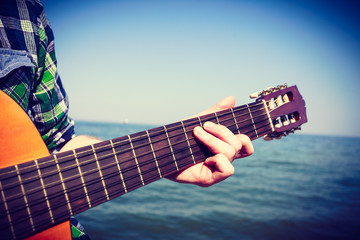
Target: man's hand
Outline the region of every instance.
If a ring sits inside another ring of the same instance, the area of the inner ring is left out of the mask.
[[[222,181],[231,176],[234,172],[234,166],[231,164],[233,160],[251,155],[254,151],[253,146],[250,140],[246,135],[240,134],[234,135],[229,129],[224,126],[210,122],[203,123],[203,128],[197,126],[194,130],[195,137],[209,148],[211,152],[215,154],[214,156],[207,158],[204,162],[197,164],[178,173],[172,175],[167,178],[177,182],[195,184],[203,187],[207,187]],[[198,116],[227,109],[234,107],[235,101],[233,97],[227,97],[216,104],[209,109],[196,115]]]

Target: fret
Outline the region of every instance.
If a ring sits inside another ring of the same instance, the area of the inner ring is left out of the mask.
[[[85,157],[86,161],[84,159],[85,167],[83,163],[82,167],[83,171],[86,168],[89,173],[88,176],[93,178],[95,180],[90,180],[94,186],[101,182],[104,192],[100,191],[101,185],[98,193],[91,194],[92,198],[97,197],[96,201],[106,201],[114,198],[120,195],[125,193],[124,184],[123,180],[119,174],[119,165],[117,161],[116,150],[113,148],[114,146],[113,142],[109,140],[94,144],[94,149],[91,150],[96,152],[97,163],[96,167],[88,163],[92,161],[89,156]],[[99,178],[103,178],[100,182]],[[86,178],[85,181],[89,181]]]
[[[164,175],[162,170],[162,168],[160,172],[160,161],[162,165],[164,163],[158,159],[156,151],[158,147],[157,143],[156,145],[157,133],[153,134],[152,131],[144,131],[132,135],[132,141],[134,150],[136,154],[138,163],[143,177],[144,184],[147,184],[156,180],[160,179]]]
[[[82,153],[80,149],[68,151],[69,152],[63,152],[56,154],[57,158],[59,167],[62,177],[62,181],[65,187],[62,188],[66,190],[68,198],[68,202],[70,203],[71,214],[75,215],[90,208],[92,205],[90,198],[90,205],[88,199],[88,189],[86,189],[86,185],[84,185],[85,181],[82,174],[82,170],[80,168],[80,163],[78,155]]]
[[[11,234],[14,239],[16,238],[15,232],[11,217],[7,203],[6,198],[4,193],[3,188],[1,181],[0,182],[1,196],[4,203],[4,207],[6,212],[7,217],[8,223],[10,226]],[[1,225],[0,226],[2,226],[6,227],[7,223],[7,222],[5,222],[1,221]],[[4,220],[6,219],[1,219]]]
[[[56,155],[54,155],[54,159],[60,180],[63,191],[65,198],[68,209],[71,216],[74,215],[72,209],[69,199],[68,195],[64,181],[58,160]]]
[[[201,127],[203,127],[203,123],[207,122],[208,121],[213,122],[215,124],[220,124],[220,121],[218,116],[216,112],[205,115],[199,117],[198,120]]]
[[[235,120],[239,129],[241,133],[246,135],[250,137],[250,139],[252,135],[256,136],[256,132],[255,134],[253,123],[249,117],[249,112],[246,106],[244,106],[235,108],[234,109]]]
[[[271,132],[274,132],[275,130],[275,129],[272,122],[268,108],[265,100],[262,100],[263,106],[264,104],[264,109],[265,109],[268,120],[271,127]]]
[[[177,163],[178,169],[183,169],[194,164],[194,161],[192,157],[193,155],[189,148],[189,143],[188,145],[187,137],[185,134],[183,126],[181,122],[176,123],[170,124],[166,126],[167,132],[167,136],[169,140],[170,145]]]
[[[209,148],[206,147],[203,143],[199,142],[196,139],[195,144],[195,145],[199,145],[200,149],[198,150],[205,154],[202,156],[206,156],[204,160],[208,157],[212,155],[213,155]],[[201,118],[207,119],[205,120],[208,121],[214,122],[214,121],[216,118],[218,116],[213,113],[211,113],[209,114],[197,117],[198,120],[201,127],[203,128],[203,126]],[[203,159],[202,157],[198,159]],[[197,126],[197,124],[193,127]],[[192,130],[193,132],[193,129]]]
[[[256,124],[257,126],[257,130],[259,135],[258,136],[252,135],[249,136],[251,140],[253,140],[259,137],[261,137],[265,135],[270,132],[271,132],[271,127],[268,122],[262,122],[258,124]]]
[[[146,131],[150,145],[153,156],[155,160],[156,165],[159,175],[160,178],[162,178],[161,171],[159,167],[159,166],[156,155],[154,149],[153,144],[152,144],[150,136],[148,131]]]
[[[113,141],[111,139],[110,142],[114,155],[116,163],[116,165],[118,169],[120,175],[121,181],[122,182],[125,193],[127,193],[127,189],[124,179],[121,169],[118,158],[116,152]]]
[[[220,123],[218,116],[216,112],[214,112],[214,116],[215,114],[217,124],[221,124]]]
[[[258,137],[258,132],[257,132],[253,117],[252,116],[249,105],[248,104],[246,105],[249,112],[250,118],[252,122],[257,139],[259,136]]]
[[[140,180],[141,178],[142,185],[144,185],[144,181],[143,178],[139,165],[138,160],[136,156],[135,150],[130,136],[129,134],[128,136],[131,147],[131,149],[133,154],[134,160],[135,160],[139,175],[140,175]]]
[[[140,176],[138,168],[135,161],[133,151],[133,147],[129,139],[129,136],[123,136],[125,137],[117,138],[112,140],[114,148],[116,155],[117,161],[121,170],[123,184],[118,184],[121,185],[126,186],[126,192],[129,192],[143,185]],[[125,191],[125,187],[123,190],[118,190],[122,192]]]
[[[77,151],[73,150],[73,153],[76,163],[79,174],[83,188],[83,189],[85,193],[86,198],[88,205],[89,208],[91,208],[91,204],[87,189],[87,187],[86,187],[84,179],[81,168],[80,167],[79,161],[77,157],[76,152]]]
[[[226,110],[225,110],[215,113],[214,114],[216,118],[216,121],[217,123],[227,127],[231,132],[235,134],[238,133],[240,134],[239,126],[237,124],[233,109],[228,109]]]
[[[15,237],[19,237],[19,233],[25,229],[30,232],[33,231],[34,226],[33,222],[30,221],[28,205],[25,201],[23,192],[26,190],[22,186],[22,178],[19,179],[19,169],[18,165],[15,165],[1,170],[1,184],[3,195],[1,200],[5,198],[6,205],[6,209],[3,204],[0,205],[2,210],[0,213],[5,213],[2,211],[7,209],[8,215],[4,220],[2,217],[0,228],[3,229],[7,229],[6,231],[9,236],[15,235]],[[2,235],[4,230],[1,230]]]
[[[189,141],[188,135],[185,127],[183,121],[180,121],[182,126],[182,128],[184,132],[186,139],[187,145],[188,145],[191,156],[192,159],[194,164],[196,164],[193,152],[192,151],[191,145]]]
[[[185,129],[185,132],[188,133],[188,138],[191,149],[192,154],[196,164],[197,163],[198,163],[205,160],[207,157],[211,156],[211,153],[206,146],[200,143],[193,135],[193,131],[195,127],[199,125],[198,121],[194,121],[194,119],[188,119],[183,121],[182,120],[183,129]]]
[[[200,116],[196,117],[198,118],[199,123],[202,128],[203,126]]]
[[[27,195],[30,208],[34,220],[34,224],[37,229],[42,228],[44,224],[44,222],[55,223],[63,220],[64,212],[67,208],[67,203],[64,194],[57,168],[55,158],[57,157],[49,156],[44,158],[25,163],[19,165],[20,174],[23,176],[24,188]]]
[[[163,126],[166,136],[166,138],[168,142],[169,147],[171,151],[172,156],[176,167],[176,170],[179,171],[179,169],[175,156],[170,140],[167,130],[167,127],[165,126]]]
[[[231,110],[230,108],[233,118],[236,128],[236,129],[238,132],[238,134],[241,134],[240,129],[237,123],[236,118],[234,112],[232,107]]]
[[[31,215],[30,209],[28,203],[27,197],[25,193],[24,186],[23,187],[21,176],[19,172],[18,165],[15,165],[16,172],[17,174],[21,189],[26,208],[28,214],[32,229],[32,231],[35,231],[35,228],[32,216]]]
[[[91,145],[80,148],[76,150],[76,154],[75,156],[79,164],[81,172],[80,177],[82,177],[86,188],[85,196],[87,195],[92,208],[96,206],[105,200],[110,199],[109,196],[106,183],[104,182],[104,178],[102,178],[103,172],[100,164],[107,161],[107,159],[102,159],[102,147],[99,147],[99,145]],[[95,148],[96,153],[93,152]]]
[[[236,134],[240,134],[240,130],[236,120],[235,114],[233,109],[232,108],[230,109],[223,110],[221,111],[216,113],[216,116],[218,120],[218,123],[222,125],[227,127],[232,133]]]
[[[37,168],[37,170],[40,180],[43,191],[44,197],[45,195],[46,204],[48,208],[48,211],[50,215],[51,222],[54,223],[54,219],[53,214],[51,209],[50,204],[46,190],[42,176],[41,171],[39,167],[38,161],[36,160],[34,161]]]
[[[109,197],[106,186],[103,176],[100,166],[98,158],[95,150],[94,145],[91,145],[95,159],[95,160],[99,173],[103,188],[104,188],[104,192],[107,200],[109,200]]]
[[[174,156],[169,144],[168,138],[165,131],[164,127],[159,127],[148,130],[148,132],[153,150],[155,154],[157,162],[158,162],[158,166],[161,172],[161,176],[163,177],[169,174],[177,171],[177,168],[176,163],[174,160]],[[154,175],[156,174],[154,169]]]
[[[266,113],[266,109],[262,107],[262,104],[257,104],[259,105],[254,105],[250,106],[251,116],[253,121],[256,128],[256,130],[255,134],[251,134],[249,135],[250,139],[254,140],[255,139],[265,135],[266,133],[271,132],[271,125],[269,125],[269,121],[268,116]]]
[[[24,198],[24,207],[28,213],[29,217],[28,219],[30,222],[31,227],[31,231],[38,230],[42,227],[44,221],[52,223],[52,212],[49,208],[50,203],[47,202],[46,196],[47,192],[45,188],[45,182],[43,186],[41,183],[42,179],[41,173],[39,176],[38,168],[41,172],[40,163],[38,160],[33,160],[35,161],[26,162],[17,166],[17,170],[16,172],[21,179],[21,184],[23,191],[23,197],[26,196],[26,202]],[[44,192],[45,189],[46,195]],[[29,215],[30,211],[31,215]],[[15,228],[15,232],[17,231]],[[20,178],[19,181],[20,184]]]

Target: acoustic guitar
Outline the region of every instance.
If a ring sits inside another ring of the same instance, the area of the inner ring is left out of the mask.
[[[258,98],[255,102],[230,109],[182,121],[102,142],[70,151],[50,155],[36,128],[23,110],[7,95],[0,91],[0,226],[0,239],[71,239],[69,217],[77,214],[138,188],[203,161],[211,155],[207,148],[198,142],[193,135],[193,129],[207,121],[211,121],[228,127],[232,132],[246,134],[252,141],[263,136],[267,139],[279,138],[296,130],[307,121],[305,103],[296,86],[289,87],[283,85],[274,88],[270,88],[256,94]]]

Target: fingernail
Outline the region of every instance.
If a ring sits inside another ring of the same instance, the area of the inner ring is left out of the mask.
[[[204,126],[206,129],[210,129],[214,127],[215,125],[215,123],[211,122],[206,122],[205,121]]]
[[[204,132],[204,130],[200,127],[198,126],[194,128],[194,130],[198,135],[202,135]]]

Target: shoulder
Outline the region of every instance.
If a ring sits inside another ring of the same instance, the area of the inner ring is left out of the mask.
[[[0,0],[0,47],[8,49],[26,51],[36,60],[38,53],[39,41],[43,38],[43,35],[49,34],[49,30],[43,34],[38,30],[49,28],[49,24],[43,7],[40,1],[30,0]]]

